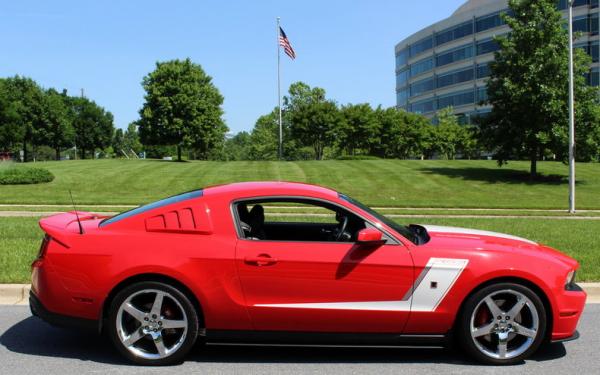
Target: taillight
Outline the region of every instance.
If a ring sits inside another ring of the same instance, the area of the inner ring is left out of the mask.
[[[49,235],[46,234],[44,237],[39,250],[38,254],[37,259],[43,259],[43,258],[45,255],[51,239]]]

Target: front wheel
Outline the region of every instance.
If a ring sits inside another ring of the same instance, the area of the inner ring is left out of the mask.
[[[133,362],[144,365],[165,365],[182,361],[185,356],[193,346],[197,338],[199,326],[197,314],[192,304],[186,296],[176,288],[170,285],[158,282],[140,282],[127,287],[116,295],[111,304],[108,319],[109,336],[120,353]]]
[[[543,341],[546,334],[547,317],[544,305],[537,294],[530,289],[522,285],[514,283],[498,283],[486,287],[478,291],[467,299],[460,319],[458,335],[462,345],[468,354],[483,363],[498,365],[506,365],[518,363],[535,352]]]

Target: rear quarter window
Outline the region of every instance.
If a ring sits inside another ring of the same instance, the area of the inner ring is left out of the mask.
[[[203,196],[203,189],[192,191],[170,197],[142,206],[133,209],[114,216],[110,218],[106,219],[101,222],[99,226],[102,227],[106,225],[109,225],[122,220],[151,210],[187,200],[197,198]]]

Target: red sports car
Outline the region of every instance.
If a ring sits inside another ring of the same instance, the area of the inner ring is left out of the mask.
[[[90,327],[109,336],[120,353],[138,364],[167,364],[183,360],[197,340],[208,343],[320,344],[339,345],[461,345],[473,358],[489,364],[513,364],[531,355],[544,343],[577,338],[576,328],[587,296],[574,282],[578,262],[546,246],[522,238],[485,231],[425,225],[402,226],[345,195],[323,187],[290,182],[248,182],[209,187],[174,196],[108,218],[84,212],[71,212],[45,218],[39,222],[46,235],[33,266],[30,302],[32,313],[54,324]]]

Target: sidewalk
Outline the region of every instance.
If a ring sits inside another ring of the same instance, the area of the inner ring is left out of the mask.
[[[30,284],[0,284],[0,305],[27,305],[30,288]],[[600,303],[600,282],[596,283],[577,283],[588,293],[587,303]]]

